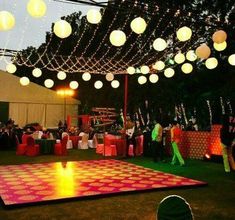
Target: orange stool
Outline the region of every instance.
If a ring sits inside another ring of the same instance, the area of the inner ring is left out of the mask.
[[[110,145],[111,149],[111,156],[117,156],[117,150],[116,145]]]

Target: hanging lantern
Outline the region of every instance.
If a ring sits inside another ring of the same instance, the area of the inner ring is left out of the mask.
[[[127,72],[128,74],[133,75],[135,72],[135,68],[133,67],[128,67]]]
[[[107,73],[106,76],[105,76],[107,81],[112,81],[114,79],[114,75],[111,73]]]
[[[166,49],[167,45],[166,41],[165,40],[161,38],[158,38],[154,41],[153,46],[156,51],[162,51]]]
[[[57,37],[61,38],[63,38],[61,39],[66,38],[71,35],[72,31],[71,25],[66,21],[64,20],[60,20],[58,21],[54,24],[53,31]]]
[[[87,16],[86,16],[89,23],[94,24],[98,24],[101,20],[102,17],[100,11],[99,11],[95,9],[92,9],[88,11]]]
[[[131,26],[132,31],[136,33],[137,34],[142,34],[146,29],[147,25],[144,19],[140,17],[138,17],[133,20],[132,21],[130,26]]]
[[[193,71],[193,67],[192,64],[188,63],[184,63],[181,67],[182,72],[186,74],[188,74],[192,72]]]
[[[185,61],[185,57],[184,54],[180,53],[179,53],[175,55],[174,59],[177,64],[180,64],[184,62]]]
[[[57,74],[57,78],[60,80],[64,80],[67,76],[65,72],[61,71],[60,70]]]
[[[22,86],[26,86],[29,85],[30,81],[28,77],[21,77],[20,79],[20,83]]]
[[[151,74],[149,77],[149,81],[152,83],[156,83],[159,79],[158,75],[156,74]]]
[[[138,83],[141,85],[146,83],[147,82],[147,78],[145,76],[142,76],[138,77]]]
[[[235,66],[235,54],[233,54],[229,56],[228,61],[230,65]]]
[[[75,90],[76,89],[77,89],[79,85],[77,81],[71,81],[69,85],[71,89]]]
[[[91,74],[88,72],[84,72],[82,76],[82,79],[85,81],[89,81],[91,78]]]
[[[192,62],[196,60],[197,59],[197,55],[195,54],[194,50],[189,50],[186,55],[186,59]]]
[[[94,83],[94,87],[97,89],[101,89],[103,86],[103,85],[102,81],[99,80]]]
[[[218,60],[216,58],[212,57],[208,59],[207,59],[205,64],[208,69],[212,69],[216,68],[218,64]]]
[[[144,65],[145,66],[141,66],[140,70],[142,74],[148,74],[150,70],[148,66]]]
[[[111,32],[110,36],[109,40],[110,39],[111,44],[117,47],[119,47],[125,44],[126,40],[126,36],[124,32],[120,30],[115,30]]]
[[[192,35],[192,31],[189,27],[185,26],[183,27],[181,27],[177,32],[177,36],[178,40],[184,42],[190,39]]]
[[[225,40],[224,42],[219,44],[215,43],[213,45],[215,49],[215,50],[220,51],[221,51],[225,50],[227,46],[227,42]]]
[[[118,88],[120,85],[119,81],[118,80],[114,80],[111,82],[111,86],[114,88]]]
[[[13,28],[15,24],[15,19],[14,17],[10,12],[6,11],[0,11],[0,31],[7,31]]]
[[[165,63],[162,61],[157,61],[155,64],[156,69],[160,71],[164,69],[165,67]]]
[[[42,0],[29,0],[28,4],[27,5],[27,10],[28,12],[32,17],[39,18],[45,15],[47,8],[45,2]]]
[[[13,63],[9,63],[8,65],[7,63],[6,70],[7,72],[11,73],[15,73],[17,69],[15,65]]]
[[[166,68],[168,69],[165,69],[164,73],[165,77],[169,78],[173,77],[175,73],[174,69],[170,68]]]
[[[54,85],[54,81],[50,79],[46,79],[44,82],[45,87],[50,88],[52,88]]]
[[[221,30],[218,30],[220,31],[216,31],[213,35],[212,38],[213,42],[219,44],[224,42],[225,40],[226,42],[227,36],[227,35],[225,31]]]
[[[210,56],[211,52],[210,48],[205,44],[203,44],[199,46],[196,50],[196,54],[199,58],[203,59],[206,59]]]
[[[42,75],[42,71],[38,68],[35,68],[32,72],[32,74],[33,76],[38,78],[39,77]]]

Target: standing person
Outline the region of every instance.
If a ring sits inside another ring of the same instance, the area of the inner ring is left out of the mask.
[[[180,164],[180,166],[184,166],[185,164],[184,160],[181,155],[180,150],[179,152],[178,146],[181,141],[182,137],[182,130],[181,130],[177,121],[174,121],[173,123],[173,127],[171,129],[171,141],[173,152],[173,156],[171,164],[173,165],[177,163],[176,162],[177,158]]]
[[[133,146],[133,152],[135,156],[136,146],[136,142],[134,134],[135,130],[135,125],[131,120],[129,116],[127,117],[126,128],[126,156],[128,156],[129,148],[130,144],[134,145]]]
[[[163,130],[161,124],[157,122],[155,122],[155,125],[152,131],[151,135],[152,139],[153,151],[153,158],[154,162],[157,162],[163,159],[163,153],[162,138]]]
[[[223,157],[224,168],[225,172],[230,172],[230,169],[235,170],[235,164],[234,159],[232,154],[234,145],[235,145],[235,116],[230,115],[224,115],[222,119],[222,127],[220,131],[220,136],[222,149]]]

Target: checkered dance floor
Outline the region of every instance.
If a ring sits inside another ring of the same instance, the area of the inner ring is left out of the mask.
[[[205,184],[207,183],[157,171],[139,166],[126,162],[114,160],[91,160],[91,161],[44,163],[40,164],[32,164],[14,165],[0,166],[0,195],[3,201],[6,206],[27,204],[64,199],[78,198],[90,196],[119,193],[123,192],[138,191],[153,189],[173,188],[178,187],[207,185]]]

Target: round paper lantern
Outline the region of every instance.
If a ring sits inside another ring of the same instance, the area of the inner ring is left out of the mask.
[[[61,71],[60,70],[57,74],[57,78],[60,80],[64,80],[67,76],[65,72]]]
[[[120,84],[118,80],[114,80],[111,82],[111,86],[114,88],[118,88]]]
[[[42,0],[29,0],[28,4],[27,5],[27,10],[28,12],[32,17],[39,18],[45,15],[47,8],[45,2]]]
[[[182,72],[186,74],[188,74],[192,72],[193,68],[193,66],[189,63],[184,63],[181,67]]]
[[[79,85],[77,81],[71,81],[69,85],[71,89],[75,90],[76,89],[77,89]]]
[[[95,9],[92,9],[88,11],[87,15],[87,19],[89,23],[94,24],[98,24],[101,20],[101,15],[100,11],[99,11]]]
[[[102,81],[99,80],[94,83],[94,87],[97,89],[101,89],[103,86],[103,85]]]
[[[111,73],[107,73],[105,77],[107,81],[112,81],[114,79],[114,75]]]
[[[230,65],[235,66],[235,54],[233,54],[229,56],[228,61]]]
[[[224,42],[219,44],[215,43],[213,45],[215,49],[215,50],[220,51],[221,51],[225,50],[227,46],[227,42],[225,40]]]
[[[174,69],[170,68],[166,68],[168,69],[165,69],[164,73],[165,77],[169,78],[173,77],[175,73]]]
[[[0,31],[5,31],[9,30],[13,28],[15,24],[15,19],[14,17],[10,12],[6,11],[0,11]]]
[[[196,54],[199,58],[203,59],[206,59],[210,56],[211,52],[210,48],[205,44],[203,44],[199,46],[196,50]]]
[[[63,38],[61,39],[66,38],[71,35],[72,31],[71,25],[66,21],[64,20],[60,20],[58,21],[54,24],[53,31],[57,37],[61,38]]]
[[[212,57],[208,59],[207,59],[205,64],[208,69],[212,69],[216,68],[218,64],[218,60],[216,58]]]
[[[151,74],[149,77],[149,81],[152,83],[156,83],[159,79],[158,75],[156,74]]]
[[[38,68],[35,68],[32,72],[32,74],[33,76],[38,78],[39,77],[42,75],[42,71]]]
[[[30,81],[28,77],[21,77],[20,79],[20,83],[22,86],[26,86],[29,85]]]
[[[192,31],[189,27],[185,26],[183,27],[181,27],[177,32],[177,36],[178,40],[184,42],[190,39],[192,35]]]
[[[156,51],[162,51],[166,49],[167,45],[166,41],[165,40],[161,38],[158,38],[154,41],[153,46]]]
[[[148,66],[144,65],[145,66],[142,66],[140,70],[142,74],[148,74],[150,70]]]
[[[147,82],[147,78],[145,76],[142,76],[138,77],[138,83],[141,85],[146,83]]]
[[[109,38],[112,45],[117,46],[115,47],[119,47],[125,44],[126,40],[126,36],[124,32],[120,30],[116,30],[112,31]]]
[[[175,55],[174,59],[177,64],[180,64],[184,62],[185,61],[185,57],[184,54],[180,53],[179,53]]]
[[[54,81],[50,79],[46,79],[44,82],[45,87],[50,88],[52,88],[54,84]]]
[[[91,78],[91,74],[88,72],[84,72],[82,76],[82,79],[85,81],[89,81]]]
[[[221,30],[218,30],[220,31],[216,31],[213,35],[212,38],[213,42],[219,44],[224,42],[225,40],[226,42],[227,36],[227,35],[225,31]]]
[[[135,72],[135,68],[133,67],[128,67],[127,72],[129,73],[127,74],[133,75]]]
[[[132,21],[130,26],[131,26],[132,31],[136,33],[137,34],[142,34],[146,29],[147,25],[144,19],[140,17],[138,17],[133,20]]]
[[[15,73],[17,69],[15,65],[12,63],[8,63],[10,64],[7,64],[6,68],[7,72],[11,73]]]
[[[194,50],[189,50],[186,55],[186,59],[193,62],[194,61],[197,59],[197,55],[195,54]]]
[[[155,64],[156,69],[160,71],[164,69],[165,67],[165,63],[162,61],[157,61]]]

